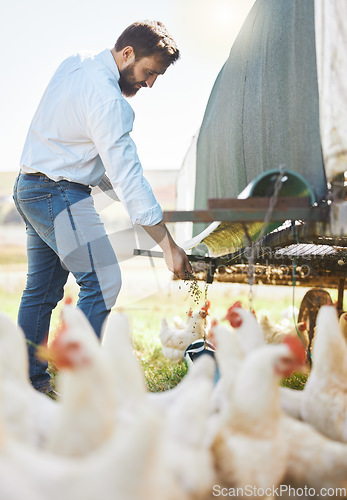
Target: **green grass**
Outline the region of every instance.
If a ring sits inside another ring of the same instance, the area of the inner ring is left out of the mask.
[[[18,309],[19,307],[21,294],[17,292],[6,292],[0,288],[0,310],[8,315],[13,321],[17,321]],[[57,327],[60,321],[59,317],[61,306],[59,304],[55,311],[53,311],[51,323],[51,330],[54,331]]]
[[[0,256],[0,266],[16,265],[25,264],[26,264],[27,260],[27,258],[25,254],[21,254],[17,252],[11,252],[9,249],[6,253],[1,251]]]
[[[20,298],[19,292],[12,293],[4,290],[0,288],[0,310],[5,313],[15,321],[17,317],[18,310]]]
[[[168,390],[176,386],[180,382],[187,372],[187,367],[183,361],[175,362],[168,360],[162,355],[161,348],[158,344],[153,350],[148,350],[147,346],[135,341],[135,345],[140,356],[139,358],[143,369],[146,382],[149,391],[154,392],[158,392]]]

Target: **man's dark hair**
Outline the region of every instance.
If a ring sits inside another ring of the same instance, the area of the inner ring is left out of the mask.
[[[140,22],[136,22],[127,27],[119,37],[115,45],[115,49],[118,53],[127,46],[133,47],[135,55],[135,59],[138,60],[144,57],[156,56],[160,57],[161,61],[167,66],[175,62],[180,56],[179,51],[175,42],[163,24],[158,21],[146,21]]]

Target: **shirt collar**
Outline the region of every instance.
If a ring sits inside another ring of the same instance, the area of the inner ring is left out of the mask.
[[[117,84],[120,77],[120,74],[116,63],[110,50],[111,49],[106,49],[96,56],[99,57],[104,65],[111,71],[114,77]]]

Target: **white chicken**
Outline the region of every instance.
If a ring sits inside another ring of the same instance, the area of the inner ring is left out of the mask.
[[[12,336],[14,349],[6,351],[7,355],[13,354],[14,371],[18,379],[16,384],[15,374],[9,372],[10,365],[5,362],[5,350],[1,349],[0,368],[1,377],[0,394],[0,498],[6,500],[44,500],[48,498],[52,500],[95,500],[102,490],[104,499],[122,498],[136,500],[141,498],[140,484],[142,480],[143,463],[146,459],[156,430],[157,422],[154,417],[143,412],[141,422],[134,426],[122,430],[116,440],[112,437],[106,445],[97,453],[91,454],[84,460],[71,460],[56,456],[38,447],[38,443],[27,443],[8,419],[8,413],[3,411],[25,388],[23,373],[26,357],[20,358],[23,354],[21,333],[7,317],[2,317],[1,328]],[[29,384],[29,395],[34,397],[29,401],[34,405],[36,392]],[[58,404],[41,394],[36,393],[55,408]],[[14,382],[10,387],[17,390],[9,395],[5,382]],[[20,408],[30,416],[30,409],[24,405]],[[17,419],[16,424],[22,424],[15,411],[11,414]],[[34,427],[24,425],[24,429],[30,430]],[[1,347],[5,348],[7,343],[1,342]],[[23,366],[15,363],[20,360],[23,362]],[[136,445],[136,460],[134,460],[134,450]],[[48,420],[47,425],[51,425],[53,420]],[[15,409],[18,410],[19,406],[15,404]],[[1,340],[6,336],[2,335]]]
[[[237,338],[237,342],[230,337],[231,332],[221,325],[211,327],[209,336],[220,335],[223,346],[231,342],[233,355],[224,355],[228,352],[225,347],[216,351],[218,363],[221,367],[222,377],[214,392],[215,403],[217,408],[221,409],[226,392],[230,390],[234,382],[237,369],[228,370],[228,364],[231,363],[231,366],[240,366],[241,360],[250,352],[260,346],[264,345],[264,340],[263,331],[252,312],[242,309],[241,302],[236,302],[228,311],[226,318],[230,323]],[[280,400],[282,409],[290,415],[296,418],[301,418],[300,408],[301,406],[301,391],[292,390],[284,387],[280,387]],[[281,343],[285,339],[286,335],[282,335]]]
[[[312,369],[302,395],[301,415],[303,419],[331,438],[340,441],[347,442],[347,346],[340,328],[336,310],[334,306],[322,306],[318,312],[315,337],[312,355]]]
[[[260,318],[259,322],[263,330],[266,343],[273,343],[277,344],[282,342],[285,336],[290,335],[294,336],[298,336],[301,340],[305,348],[308,349],[309,341],[309,336],[306,323],[304,321],[300,322],[295,326],[291,325],[284,325],[280,323],[273,324],[268,317],[268,316],[264,315]]]
[[[62,396],[58,404],[39,394],[61,412],[56,413],[56,423],[49,421],[52,436],[51,451],[43,450],[35,443],[26,444],[19,434],[9,430],[11,423],[3,410],[12,394],[7,393],[6,375],[10,365],[6,365],[6,354],[0,349],[0,498],[5,500],[93,500],[102,494],[103,500],[119,498],[126,500],[204,500],[211,497],[214,485],[219,484],[228,487],[243,487],[250,485],[259,488],[273,487],[281,483],[298,487],[311,486],[316,488],[347,487],[347,444],[329,439],[304,422],[297,421],[283,414],[280,407],[279,377],[286,377],[306,357],[301,341],[294,337],[287,338],[285,345],[263,345],[258,336],[262,334],[252,314],[234,306],[228,315],[234,328],[213,322],[212,331],[217,347],[216,355],[221,377],[213,391],[215,364],[211,356],[203,356],[195,362],[181,383],[167,394],[149,395],[146,390],[143,373],[133,351],[128,316],[116,313],[111,315],[105,327],[102,346],[98,342],[88,322],[79,309],[66,305],[63,310],[63,327],[51,345],[52,353],[63,369],[60,384]],[[328,368],[332,373],[333,394],[341,403],[342,382],[332,370],[333,363],[338,371],[346,360],[334,335],[329,331],[328,340],[339,353],[333,355],[326,346],[322,347],[322,333],[331,325],[338,328],[337,317],[332,321],[330,309],[318,319],[316,348],[318,361],[328,354]],[[218,415],[211,409],[212,393],[221,386],[224,400]],[[15,366],[13,380],[20,379],[19,392],[29,385],[28,379]],[[19,347],[17,361],[26,359]],[[12,345],[4,343],[0,333],[0,348]],[[244,332],[245,323],[249,325],[251,332]],[[164,404],[156,404],[161,397]],[[342,409],[335,404],[334,411]],[[16,416],[18,426],[22,421]]]
[[[228,309],[225,319],[228,320],[235,331],[241,348],[245,356],[246,355],[253,350],[263,345],[264,345],[264,335],[262,329],[253,313],[244,309],[238,300],[235,304]]]
[[[280,376],[286,377],[305,360],[305,351],[299,340],[294,338],[286,338],[287,346],[282,344],[259,347],[247,356],[237,374],[233,390],[230,395],[229,417],[219,427],[212,447],[217,475],[217,483],[230,488],[245,487],[249,485],[259,488],[272,488],[280,484],[294,485],[298,487],[308,486],[318,488],[347,487],[347,446],[329,439],[318,432],[309,425],[289,417],[282,413],[280,406],[279,380]]]
[[[185,349],[193,342],[198,339],[206,337],[210,326],[209,313],[209,309],[210,305],[208,300],[202,308],[196,312],[188,315],[187,322],[183,329],[182,324],[178,327],[170,326],[165,318],[163,317],[159,336],[162,346],[163,355],[167,358],[175,361],[183,359]]]
[[[109,439],[114,430],[115,420],[115,400],[110,365],[88,320],[80,309],[71,305],[65,305],[62,311],[63,325],[50,345],[49,352],[51,359],[60,370],[57,383],[58,391],[62,394],[57,418],[52,425],[47,447],[50,451],[60,455],[75,457],[86,455],[100,446]]]
[[[219,430],[213,445],[216,466],[220,481],[228,486],[244,488],[248,485],[253,485],[259,488],[269,488],[280,483],[286,471],[286,462],[290,444],[286,442],[285,436],[280,425],[280,409],[278,384],[281,376],[287,377],[302,360],[302,347],[296,343],[296,339],[287,339],[285,344],[258,347],[246,357],[236,376],[235,384],[232,391],[229,418],[225,425]]]
[[[116,312],[110,314],[105,323],[103,331],[102,344],[102,349],[107,357],[111,367],[110,376],[113,388],[116,405],[116,421],[117,425],[123,425],[123,423],[140,417],[138,410],[139,404],[148,399],[148,395],[143,371],[138,360],[135,356],[131,336],[131,331],[129,318],[124,312]]]
[[[211,328],[207,339],[216,345],[216,357],[220,374],[220,378],[214,390],[211,405],[211,411],[213,416],[211,421],[216,421],[216,425],[218,425],[217,421],[222,421],[225,414],[228,410],[230,402],[230,397],[235,381],[236,375],[245,357],[254,350],[264,345],[264,338],[262,330],[253,312],[243,309],[240,301],[236,301],[228,310],[224,319],[230,323],[232,329],[213,320]]]
[[[288,387],[280,387],[280,404],[283,411],[288,415],[301,421],[301,407],[303,395],[303,390],[292,389]]]
[[[313,487],[317,493],[321,488],[347,488],[347,445],[336,441],[331,440],[306,423],[286,416],[282,416],[280,422],[286,442],[289,446],[289,454],[287,460],[286,474],[283,482],[297,488]]]
[[[146,394],[143,374],[138,361],[134,355],[130,335],[130,325],[127,316],[121,313],[112,313],[107,320],[103,335],[102,347],[112,361],[113,373],[113,384],[119,386],[116,390],[117,398],[122,409],[118,415],[117,424],[123,425],[142,417],[140,409],[145,400],[151,406],[160,419],[157,424],[157,432],[153,442],[151,458],[144,464],[146,468],[145,477],[141,487],[142,497],[160,500],[191,499],[193,494],[200,498],[201,494],[209,491],[213,483],[213,468],[208,444],[204,439],[206,432],[210,396],[212,389],[212,381],[215,365],[214,361],[202,359],[198,361],[175,389],[159,394]]]
[[[44,500],[44,497],[36,490],[34,484],[29,480],[31,478],[20,476],[20,481],[18,480],[19,474],[18,468],[8,460],[8,455],[1,450],[2,446],[0,446],[0,498],[8,500],[18,500],[22,499],[31,500]]]
[[[3,394],[3,402],[1,410],[5,424],[10,432],[19,440],[39,446],[43,446],[50,432],[50,427],[56,415],[57,403],[33,388],[28,377],[28,357],[25,337],[21,329],[4,313],[0,313],[0,390]]]
[[[176,315],[172,318],[172,321],[175,328],[185,328],[189,319],[190,318],[191,318],[193,314],[193,310],[190,308],[186,315],[186,319],[184,321],[180,316]]]
[[[101,447],[87,456],[77,459],[58,456],[41,449],[27,446],[15,440],[8,434],[0,421],[0,433],[2,437],[0,444],[0,498],[6,500],[63,500],[95,500],[102,493],[103,500],[113,500],[118,497],[127,500],[151,500],[143,496],[142,489],[145,465],[152,453],[153,443],[157,434],[158,421],[153,413],[147,409],[142,408],[142,418],[122,429],[114,435]]]
[[[175,398],[171,401],[170,408],[162,422],[154,457],[154,462],[148,470],[144,488],[148,496],[157,500],[170,499],[174,500],[203,499],[210,493],[215,479],[211,452],[206,437],[209,409],[209,403],[213,385],[213,379],[215,368],[215,361],[210,356],[201,356],[196,362],[180,384],[180,390],[175,392]]]
[[[212,434],[225,414],[230,410],[229,406],[233,389],[235,382],[236,376],[240,368],[245,357],[240,345],[235,331],[228,326],[220,324],[216,319],[213,319],[209,336],[213,341],[216,348],[215,355],[219,371],[220,377],[213,391],[211,402],[211,424]]]
[[[134,355],[130,334],[130,324],[127,316],[122,313],[112,313],[107,320],[103,335],[102,346],[112,361],[113,373],[113,383],[116,387],[117,398],[122,409],[117,422],[127,422],[136,418],[140,418],[139,405],[145,399],[161,417],[161,422],[158,422],[157,437],[153,442],[153,461],[149,461],[145,480],[142,487],[143,495],[160,500],[164,498],[191,498],[192,494],[201,496],[210,490],[213,483],[213,468],[208,444],[205,439],[213,375],[215,367],[215,361],[202,359],[197,362],[175,389],[159,394],[147,394],[143,374],[138,361]]]

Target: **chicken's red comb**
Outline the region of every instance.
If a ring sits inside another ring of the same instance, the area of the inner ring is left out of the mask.
[[[242,308],[242,303],[240,301],[236,301],[233,305],[229,307],[228,312],[234,309],[241,308]]]
[[[201,311],[205,312],[208,316],[209,312],[210,304],[210,301],[206,301],[204,306],[201,307]]]
[[[307,354],[304,346],[300,339],[291,335],[288,335],[284,338],[283,343],[286,344],[295,355],[297,359],[300,364],[304,364],[306,360],[307,356]]]
[[[242,309],[242,305],[240,301],[237,301],[231,306],[229,308],[226,315],[223,319],[228,320],[233,328],[239,328],[242,324],[242,319],[238,312],[237,313],[237,309]]]
[[[71,297],[69,296],[68,295],[65,299],[64,303],[67,305],[72,304],[73,301]]]

